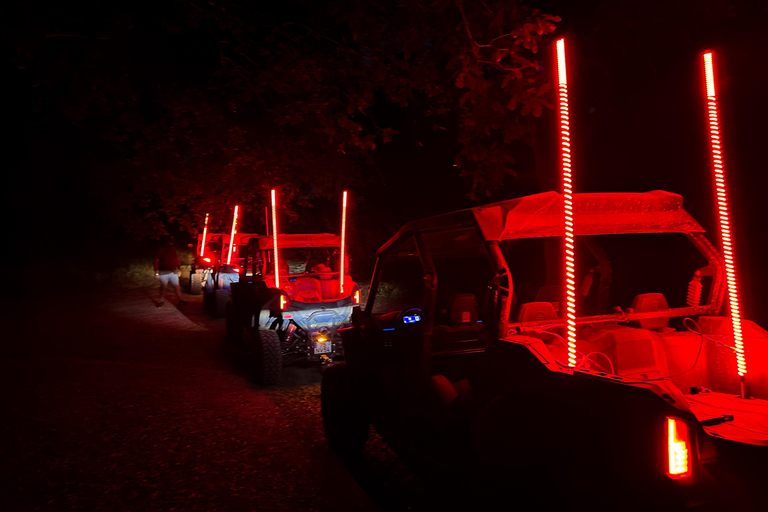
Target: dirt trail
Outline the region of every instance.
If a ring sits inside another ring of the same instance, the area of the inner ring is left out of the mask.
[[[128,511],[139,510],[270,510],[367,511],[380,509],[325,444],[319,414],[319,372],[306,369],[288,370],[286,386],[265,389],[254,385],[232,365],[221,349],[224,321],[208,319],[202,310],[200,297],[192,297],[181,313],[168,299],[163,308],[156,308],[146,289],[138,288],[83,296],[62,296],[37,300],[32,309],[26,304],[3,304],[8,315],[0,359],[2,454],[3,475],[0,484],[0,510],[47,510]]]

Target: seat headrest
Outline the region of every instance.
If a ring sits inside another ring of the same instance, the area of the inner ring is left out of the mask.
[[[478,321],[477,304],[474,294],[459,294],[461,295],[456,295],[452,298],[450,312],[451,321],[454,326],[474,324]]]
[[[662,293],[646,293],[637,295],[632,302],[632,308],[636,313],[645,312],[664,311],[670,309],[666,299]],[[653,330],[662,329],[668,325],[669,321],[669,317],[662,317],[658,318],[654,318],[638,320],[637,323],[641,328]]]
[[[519,307],[517,321],[520,322],[531,322],[551,320],[557,320],[558,317],[553,305],[551,302],[531,302],[529,303],[524,303]]]
[[[316,266],[314,271],[319,274],[319,278],[325,280],[333,278],[333,273],[332,269],[328,266],[324,264],[320,264]]]

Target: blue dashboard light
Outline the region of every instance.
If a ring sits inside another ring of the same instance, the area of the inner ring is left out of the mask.
[[[420,315],[413,315],[409,316],[404,316],[403,319],[403,323],[409,324],[410,323],[416,323],[420,321],[421,319]]]

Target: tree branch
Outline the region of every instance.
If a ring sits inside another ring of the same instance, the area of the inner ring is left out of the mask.
[[[460,12],[467,35],[472,45],[473,54],[477,55],[477,49],[478,45],[475,40],[472,34],[466,15],[466,13],[463,7],[463,0],[454,0],[454,2]]]

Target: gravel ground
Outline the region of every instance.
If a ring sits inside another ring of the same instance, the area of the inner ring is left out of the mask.
[[[355,476],[325,445],[319,413],[320,373],[317,368],[289,368],[283,386],[269,388],[253,385],[222,350],[224,321],[210,319],[203,313],[201,297],[188,297],[189,303],[179,308],[167,299],[163,308],[156,308],[150,295],[155,291],[139,287],[73,296],[42,297],[29,301],[1,304],[7,319],[0,360],[0,410],[2,414],[0,510],[172,511],[222,510],[357,511],[427,509],[428,500],[419,483],[374,435],[366,450],[367,468]]]

